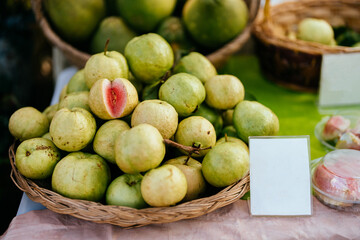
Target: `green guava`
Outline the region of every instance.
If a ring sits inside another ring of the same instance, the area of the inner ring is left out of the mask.
[[[134,31],[127,26],[121,17],[117,16],[110,16],[103,19],[100,24],[92,38],[90,45],[91,53],[96,54],[104,51],[104,46],[107,39],[110,39],[108,47],[108,51],[115,51],[123,53],[126,45],[129,41],[137,35]]]
[[[246,143],[242,141],[242,140],[236,137],[228,136],[224,137],[223,137],[217,140],[216,145],[219,144],[221,144],[227,142],[233,142],[239,144],[249,153],[249,149]]]
[[[132,174],[135,173],[145,172],[160,165],[160,164],[164,158],[166,149],[164,144],[162,135],[160,133],[156,128],[149,124],[143,123],[124,131],[116,138],[115,145],[115,159],[118,166],[123,172]]]
[[[78,151],[84,148],[92,141],[96,131],[96,122],[94,118],[91,113],[84,109],[75,107],[71,109],[66,108],[62,108],[56,112],[51,122],[49,131],[53,142],[59,149],[70,152]]]
[[[80,152],[75,152],[69,154],[60,160],[55,167],[52,177],[52,190],[66,197],[74,199],[80,199],[92,201],[100,201],[104,196],[111,178],[110,170],[106,162],[99,155]]]
[[[224,110],[227,109],[231,109],[235,107],[238,103],[244,99],[245,93],[244,87],[241,81],[236,77],[232,75],[216,75],[208,80],[205,84],[206,95],[205,102],[211,107]]]
[[[57,110],[59,109],[59,103],[55,103],[55,104],[49,106],[45,108],[45,109],[42,113],[48,118],[49,122],[50,123]]]
[[[157,207],[165,207],[169,206],[174,205],[182,200],[185,196],[187,192],[187,181],[185,176],[181,170],[175,166],[170,164],[166,164],[151,170],[146,173],[143,178],[141,185],[141,193],[144,199],[150,206]]]
[[[45,179],[51,176],[53,172],[55,166],[60,159],[60,153],[56,146],[49,140],[44,138],[33,138],[24,141],[18,146],[16,151],[15,160],[16,167],[22,175],[28,178],[33,179]]]
[[[191,74],[195,76],[203,83],[204,83],[208,80],[216,75],[217,75],[217,71],[213,64],[203,55],[201,53],[195,52],[191,52],[191,53],[181,58],[174,68],[174,73],[178,73],[183,72]]]
[[[226,109],[228,110],[224,110],[222,113],[222,117],[224,122],[224,126],[234,125],[233,124],[233,117],[234,109]]]
[[[248,136],[270,136],[277,135],[279,131],[279,120],[275,113],[270,109],[262,104],[256,101],[250,101],[244,100],[239,103],[235,108],[233,118],[233,123],[238,135],[244,142],[248,143]]]
[[[10,117],[8,127],[10,132],[12,136],[21,141],[23,141],[31,138],[40,137],[44,134],[49,131],[49,121],[46,115],[41,112],[35,108],[31,107],[22,107],[14,112]]]
[[[130,69],[135,78],[147,84],[150,84],[155,82],[165,75],[165,73],[169,71],[173,65],[174,61],[174,56],[172,48],[169,44],[164,38],[157,34],[153,33],[149,33],[134,38],[130,41],[128,43],[125,48],[125,56],[128,63]]]
[[[197,112],[192,113],[191,116],[201,116],[205,118],[211,122],[215,129],[217,137],[218,136],[221,134],[223,126],[223,120],[219,112],[218,113],[215,109],[211,108],[203,102],[196,111]]]
[[[155,30],[156,26],[165,18],[171,15],[175,7],[176,0],[116,0],[116,11],[118,15],[122,16],[127,23],[133,28],[138,31],[143,33],[147,33]]]
[[[115,141],[118,135],[122,132],[126,130],[130,129],[130,127],[125,121],[116,119],[117,120],[110,120],[106,122],[102,125],[100,127],[97,131],[94,138],[93,143],[93,147],[94,151],[102,157],[109,162],[114,164],[116,163],[115,158],[115,153],[114,149]]]
[[[245,27],[248,21],[248,9],[246,3],[242,0],[188,0],[184,5],[182,17],[186,27],[192,37],[199,45],[209,49],[215,49],[220,47],[234,38],[239,34],[240,34]]]
[[[84,72],[84,69],[80,69],[72,76],[67,84],[67,90],[66,88],[67,93],[89,91],[89,89],[87,85],[86,84]]]
[[[144,200],[141,194],[141,182],[144,177],[140,174],[123,174],[112,181],[108,187],[106,194],[106,203],[109,205],[114,205],[130,207],[138,209],[144,208],[148,206]]]
[[[187,182],[187,192],[185,196],[182,201],[188,201],[193,200],[199,197],[205,192],[206,188],[206,182],[202,174],[202,164],[198,161],[194,159],[187,156],[179,156],[179,157],[172,159],[168,160],[163,164],[169,164],[173,165],[177,167],[182,171],[186,178]]]
[[[334,33],[333,29],[330,24],[326,21],[322,19],[310,18],[304,18],[298,25],[298,30],[297,35],[298,39],[305,41],[315,42],[327,45],[331,44],[334,38]]]
[[[181,117],[185,117],[196,111],[200,104],[204,101],[206,93],[205,94],[205,89],[201,81],[196,77],[190,74],[186,73],[179,73],[173,75],[164,82],[161,86],[159,90],[159,99],[167,102],[171,104],[176,110]]]
[[[131,126],[133,127],[143,123],[149,124],[157,128],[161,134],[164,139],[168,139],[172,137],[175,133],[178,125],[178,114],[173,106],[166,102],[161,100],[153,99],[155,100],[146,100],[138,104],[134,110],[132,114],[131,122]]]
[[[184,119],[179,123],[178,128],[175,134],[175,140],[176,142],[186,146],[191,146],[203,148],[213,147],[216,142],[216,133],[213,125],[206,118],[199,116],[191,116]],[[200,154],[193,154],[192,157],[202,157],[210,150],[208,149],[205,150],[200,150]]]
[[[80,92],[75,92],[69,93],[60,101],[58,107],[59,109],[64,108],[73,109],[71,108],[77,107],[82,108],[88,111],[91,111],[89,104],[89,92],[87,91],[78,91]]]
[[[107,79],[111,81],[117,78],[128,78],[129,72],[127,62],[125,58],[121,53],[114,51],[107,51],[92,55],[87,61],[84,68],[84,72],[86,84],[90,90],[95,82],[100,79]]]
[[[101,0],[79,0],[75,1],[69,0],[45,0],[44,3],[46,11],[51,21],[59,35],[65,39],[71,42],[80,42],[88,40],[95,30],[101,20],[105,15],[106,8],[105,1]]]
[[[206,181],[210,184],[215,187],[225,187],[230,185],[234,183],[244,177],[249,171],[249,154],[247,150],[241,145],[237,143],[231,142],[227,142],[215,145],[205,156],[202,162],[202,172]]]

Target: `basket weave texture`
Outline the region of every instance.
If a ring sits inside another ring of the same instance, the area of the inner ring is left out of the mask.
[[[91,55],[90,54],[75,48],[75,47],[65,41],[56,33],[47,19],[43,9],[42,0],[31,0],[33,12],[40,27],[45,36],[52,45],[58,47],[63,53],[69,62],[79,68],[83,68],[86,62]],[[205,56],[214,64],[215,67],[219,67],[223,65],[229,57],[241,49],[243,45],[247,42],[251,35],[251,26],[257,15],[259,8],[260,4],[260,0],[245,0],[246,3],[249,9],[249,18],[247,26],[244,29],[238,36],[228,43],[222,47],[211,53]]]
[[[253,24],[252,32],[255,38],[257,45],[257,52],[260,62],[265,73],[271,79],[279,84],[292,89],[303,91],[316,92],[319,86],[321,65],[323,54],[336,54],[360,52],[360,48],[355,48],[339,46],[329,46],[317,43],[292,39],[287,36],[291,32],[296,32],[298,23],[303,19],[309,17],[323,19],[327,21],[333,26],[347,26],[359,32],[360,30],[360,1],[356,0],[300,0],[296,1],[285,2],[281,4],[270,6],[270,1],[267,1],[263,10],[259,12]]]
[[[211,196],[202,198],[179,204],[179,205],[168,207],[153,207],[142,209],[137,209],[126,207],[110,205],[104,205],[100,203],[91,201],[72,199],[62,196],[46,188],[41,187],[33,181],[22,176],[18,171],[15,165],[15,143],[9,149],[9,157],[12,168],[11,173],[11,177],[16,186],[21,190],[26,193],[29,198],[34,201],[40,203],[50,210],[61,214],[65,214],[73,216],[77,218],[98,223],[106,223],[126,228],[130,228],[139,227],[151,224],[167,223],[187,219],[198,217],[230,204],[240,199],[245,193],[249,191],[249,175]]]

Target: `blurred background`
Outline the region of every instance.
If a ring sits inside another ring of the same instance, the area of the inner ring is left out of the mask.
[[[54,84],[52,69],[51,47],[44,37],[41,31],[37,25],[32,11],[30,0],[1,0],[0,3],[0,130],[0,205],[3,210],[1,215],[0,232],[0,236],[4,233],[12,219],[16,214],[21,199],[22,193],[15,185],[10,178],[11,167],[8,156],[8,152],[9,146],[13,143],[13,139],[8,130],[8,120],[12,113],[17,109],[24,106],[32,106],[42,111],[48,106],[51,100]]]

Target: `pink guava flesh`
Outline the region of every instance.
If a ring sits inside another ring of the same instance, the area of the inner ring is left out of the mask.
[[[342,116],[336,115],[338,116],[332,116],[326,123],[324,127],[323,133],[322,135],[324,139],[326,141],[338,139],[341,135],[343,133],[349,129],[351,122],[349,119],[345,118]]]
[[[120,117],[126,105],[127,99],[127,92],[125,87],[123,83],[119,80],[115,79],[114,81],[105,82],[107,83],[104,88],[104,93],[106,105],[107,108],[109,113],[115,118],[116,118]]]

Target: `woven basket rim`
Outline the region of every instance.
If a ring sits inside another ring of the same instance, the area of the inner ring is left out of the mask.
[[[91,55],[74,47],[69,43],[62,39],[54,30],[47,19],[44,13],[42,4],[43,0],[31,0],[32,8],[35,15],[36,20],[43,33],[48,41],[54,46],[58,47],[64,54],[70,62],[80,68],[84,66],[87,60]],[[220,48],[205,56],[213,63],[215,67],[220,67],[232,54],[241,49],[241,48],[247,41],[251,35],[251,27],[259,11],[260,5],[261,0],[247,0],[250,1],[249,6],[249,17],[247,25],[239,35],[229,42]]]
[[[145,226],[151,224],[169,223],[185,219],[195,218],[211,212],[217,209],[228,205],[240,199],[244,194],[250,190],[250,180],[249,173],[243,178],[231,185],[210,196],[182,203],[169,207],[152,207],[141,209],[136,209],[128,207],[110,205],[106,205],[96,202],[84,200],[72,199],[65,197],[48,189],[39,186],[33,181],[21,175],[15,165],[15,141],[9,148],[8,154],[12,169],[11,170],[10,176],[15,185],[22,191],[25,192],[30,199],[43,205],[48,209],[57,213],[70,215],[75,217],[81,219],[98,223],[106,223],[126,228],[131,228]]]
[[[329,46],[322,44],[313,42],[309,42],[300,40],[292,40],[287,37],[280,37],[272,33],[271,28],[271,18],[277,18],[276,17],[276,13],[271,15],[272,10],[278,12],[283,9],[286,9],[290,7],[297,8],[299,11],[312,6],[321,6],[325,7],[334,4],[343,3],[360,5],[360,1],[350,0],[303,0],[299,1],[289,1],[274,5],[270,5],[269,11],[270,19],[265,17],[264,13],[265,9],[264,7],[260,9],[254,22],[252,26],[252,33],[260,40],[265,43],[270,44],[292,50],[306,53],[316,55],[336,53],[356,53],[360,52],[360,48],[355,48],[340,46]]]

